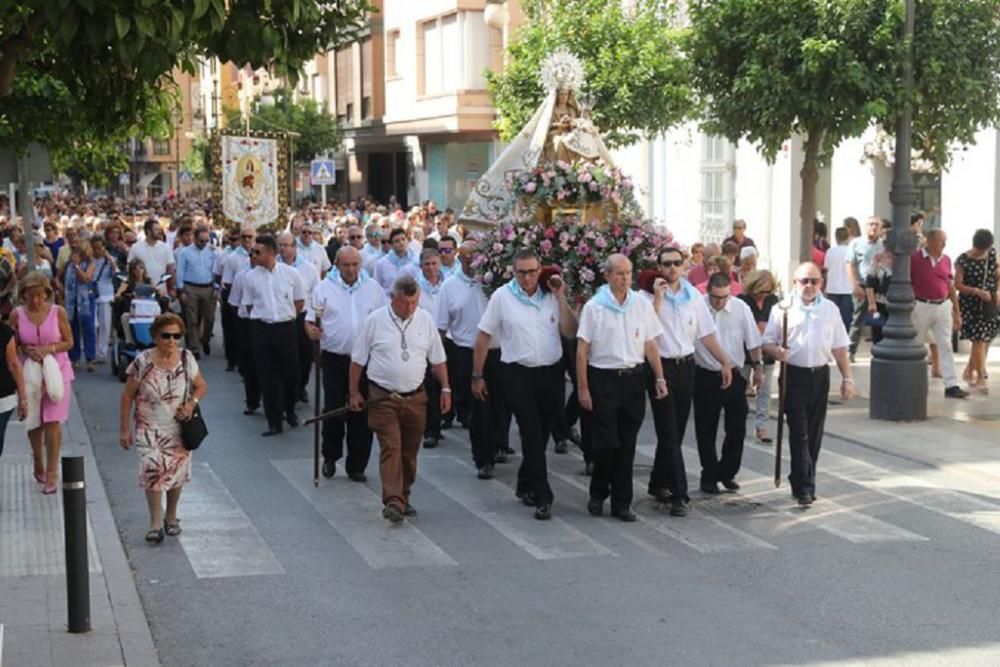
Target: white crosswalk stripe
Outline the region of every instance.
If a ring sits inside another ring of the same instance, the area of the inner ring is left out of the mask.
[[[597,556],[617,556],[613,552],[558,517],[544,522],[534,520],[529,513],[516,514],[511,511],[515,502],[511,488],[496,480],[486,481],[476,479],[473,467],[451,456],[425,457],[421,460],[418,474],[445,495],[488,524],[504,537],[537,559],[542,560]]]
[[[457,562],[427,537],[409,521],[398,524],[391,524],[381,518],[380,513],[382,505],[380,496],[363,484],[342,480],[335,480],[315,489],[310,474],[312,460],[287,459],[271,461],[274,466],[330,524],[366,562],[372,569],[438,566],[455,566]]]
[[[192,481],[185,486],[182,504],[183,518],[183,531],[179,538],[183,549],[197,577],[208,578],[285,574],[283,567],[224,484],[207,463],[193,463]]]

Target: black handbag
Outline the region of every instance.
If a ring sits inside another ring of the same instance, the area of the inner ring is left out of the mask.
[[[208,434],[208,430],[200,409],[200,405],[196,403],[190,419],[184,421],[180,421],[182,439],[184,448],[188,451],[193,451],[197,449]],[[189,353],[186,349],[184,352],[183,365],[185,380],[185,397],[184,402],[186,403],[190,396],[191,380],[188,376],[187,370],[186,357]]]
[[[979,301],[982,316],[984,320],[989,321],[996,320],[1000,314],[994,300],[988,301]],[[993,292],[989,290],[990,258],[987,256],[984,268],[983,289],[993,295]]]

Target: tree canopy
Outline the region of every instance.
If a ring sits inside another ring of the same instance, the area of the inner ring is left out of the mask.
[[[873,123],[880,123],[890,130],[905,98],[900,85],[900,66],[909,46],[901,42],[904,0],[691,0],[688,5],[690,28],[685,44],[705,130],[735,140],[744,139],[754,142],[765,157],[772,161],[789,136],[798,132],[804,137],[803,198],[800,216],[802,227],[801,257],[808,260],[820,163],[843,139],[860,134]],[[918,1],[914,55],[915,91],[912,98],[915,147],[940,166],[946,165],[953,142],[971,142],[979,126],[1000,121],[1000,31],[997,20],[1000,0],[922,0]]]
[[[685,118],[692,107],[686,64],[679,50],[672,3],[661,0],[636,0],[631,8],[623,8],[623,2],[605,0],[523,0],[526,22],[514,35],[507,50],[507,63],[501,73],[487,72],[487,81],[498,115],[495,125],[502,141],[510,141],[527,122],[545,95],[538,77],[541,63],[550,52],[563,45],[583,61],[586,78],[586,90],[594,99],[593,121],[604,131],[609,146],[629,145],[643,136],[652,136],[671,127]]]
[[[336,118],[321,109],[315,100],[309,99],[295,100],[291,90],[283,88],[273,92],[274,105],[258,105],[249,118],[251,129],[270,132],[281,131],[290,131],[299,134],[294,138],[295,162],[307,162],[329,151],[335,150],[341,144]],[[231,128],[244,127],[245,120],[238,110],[226,109],[227,126]]]

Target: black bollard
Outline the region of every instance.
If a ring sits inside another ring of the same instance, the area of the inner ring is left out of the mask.
[[[89,595],[89,575],[86,512],[86,495],[84,477],[84,460],[82,456],[62,457],[62,476],[67,592],[68,614],[68,632],[73,633],[85,633],[91,630]]]

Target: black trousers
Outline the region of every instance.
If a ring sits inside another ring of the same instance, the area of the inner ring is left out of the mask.
[[[569,438],[571,429],[581,417],[581,411],[577,397],[576,354],[577,346],[576,339],[570,339],[562,338],[562,345],[563,353],[562,362],[563,366],[571,381],[571,391],[564,404],[561,402],[555,416],[552,431],[553,441],[558,442]],[[586,454],[588,448],[581,446]],[[585,429],[582,422],[581,429]]]
[[[815,494],[815,480],[816,464],[821,446],[830,382],[829,366],[806,368],[787,366],[788,379],[784,410],[788,425],[791,466],[789,480],[794,497]]]
[[[591,453],[594,464],[590,485],[590,498],[603,501],[610,496],[612,509],[625,509],[631,505],[633,497],[633,486],[632,477],[637,437],[645,415],[645,395],[644,367],[640,366],[620,371],[588,367],[588,380],[594,411],[582,413],[582,422],[592,434],[594,447]]]
[[[254,358],[261,383],[265,414],[269,424],[273,427],[281,425],[282,417],[294,415],[297,398],[298,382],[298,354],[297,323],[295,319],[277,323],[268,323],[258,320],[251,320]]]
[[[223,288],[221,292],[221,322],[223,333],[223,339],[224,351],[228,367],[236,367],[239,363],[241,348],[238,338],[239,320],[236,307],[229,305],[230,288]]]
[[[650,400],[657,440],[654,462],[648,489],[651,494],[665,488],[674,496],[688,501],[688,487],[682,449],[682,444],[691,408],[694,379],[694,364],[692,355],[681,359],[660,358],[668,386],[668,396],[661,400],[655,400],[655,378],[648,363],[645,368],[647,388]]]
[[[309,339],[305,332],[305,312],[298,314],[296,320],[296,324],[298,339],[298,392],[296,399],[305,393],[309,383],[310,371],[314,362],[315,348],[315,343]]]
[[[713,485],[721,481],[732,481],[740,469],[746,432],[746,419],[749,411],[746,396],[747,383],[742,374],[734,370],[731,385],[725,390],[721,389],[721,373],[697,367],[695,373],[694,396],[694,423],[701,469],[701,484]],[[720,416],[723,410],[725,431],[720,461],[715,447]]]
[[[554,497],[547,477],[546,445],[549,438],[554,414],[562,400],[563,370],[561,363],[533,368],[515,364],[504,364],[502,372],[507,402],[517,422],[522,445],[522,462],[518,471],[517,494],[529,493],[534,495],[538,503],[551,503]]]
[[[327,419],[323,422],[322,437],[322,453],[324,460],[336,461],[342,458],[346,430],[347,450],[345,469],[348,474],[363,474],[369,462],[373,441],[373,434],[369,427],[367,409],[360,412],[351,412],[344,418]],[[350,355],[342,355],[323,351],[321,357],[324,398],[324,411],[329,411],[343,406],[347,403],[349,395],[349,379]],[[367,397],[367,377],[363,373],[360,386],[363,395]]]
[[[440,401],[442,390],[442,386],[433,373],[429,364],[425,373],[424,386],[427,398],[426,413],[426,421],[424,431],[424,438],[430,437],[441,438],[441,432],[442,414],[440,408]]]
[[[246,407],[251,410],[260,407],[261,393],[253,346],[253,328],[250,319],[237,317],[233,325],[233,345],[236,349],[237,355],[237,365],[243,381]]]
[[[474,462],[477,467],[493,463],[497,453],[506,449],[509,445],[509,437],[511,414],[507,407],[507,402],[505,398],[499,348],[488,352],[483,373],[487,391],[487,401],[473,399],[469,434]],[[472,348],[455,347],[461,355],[467,350],[471,358]]]
[[[444,344],[447,357],[447,366],[453,394],[452,414],[462,423],[469,423],[473,412],[473,397],[471,391],[471,378],[473,363],[473,349],[460,346],[450,339],[445,338]]]

